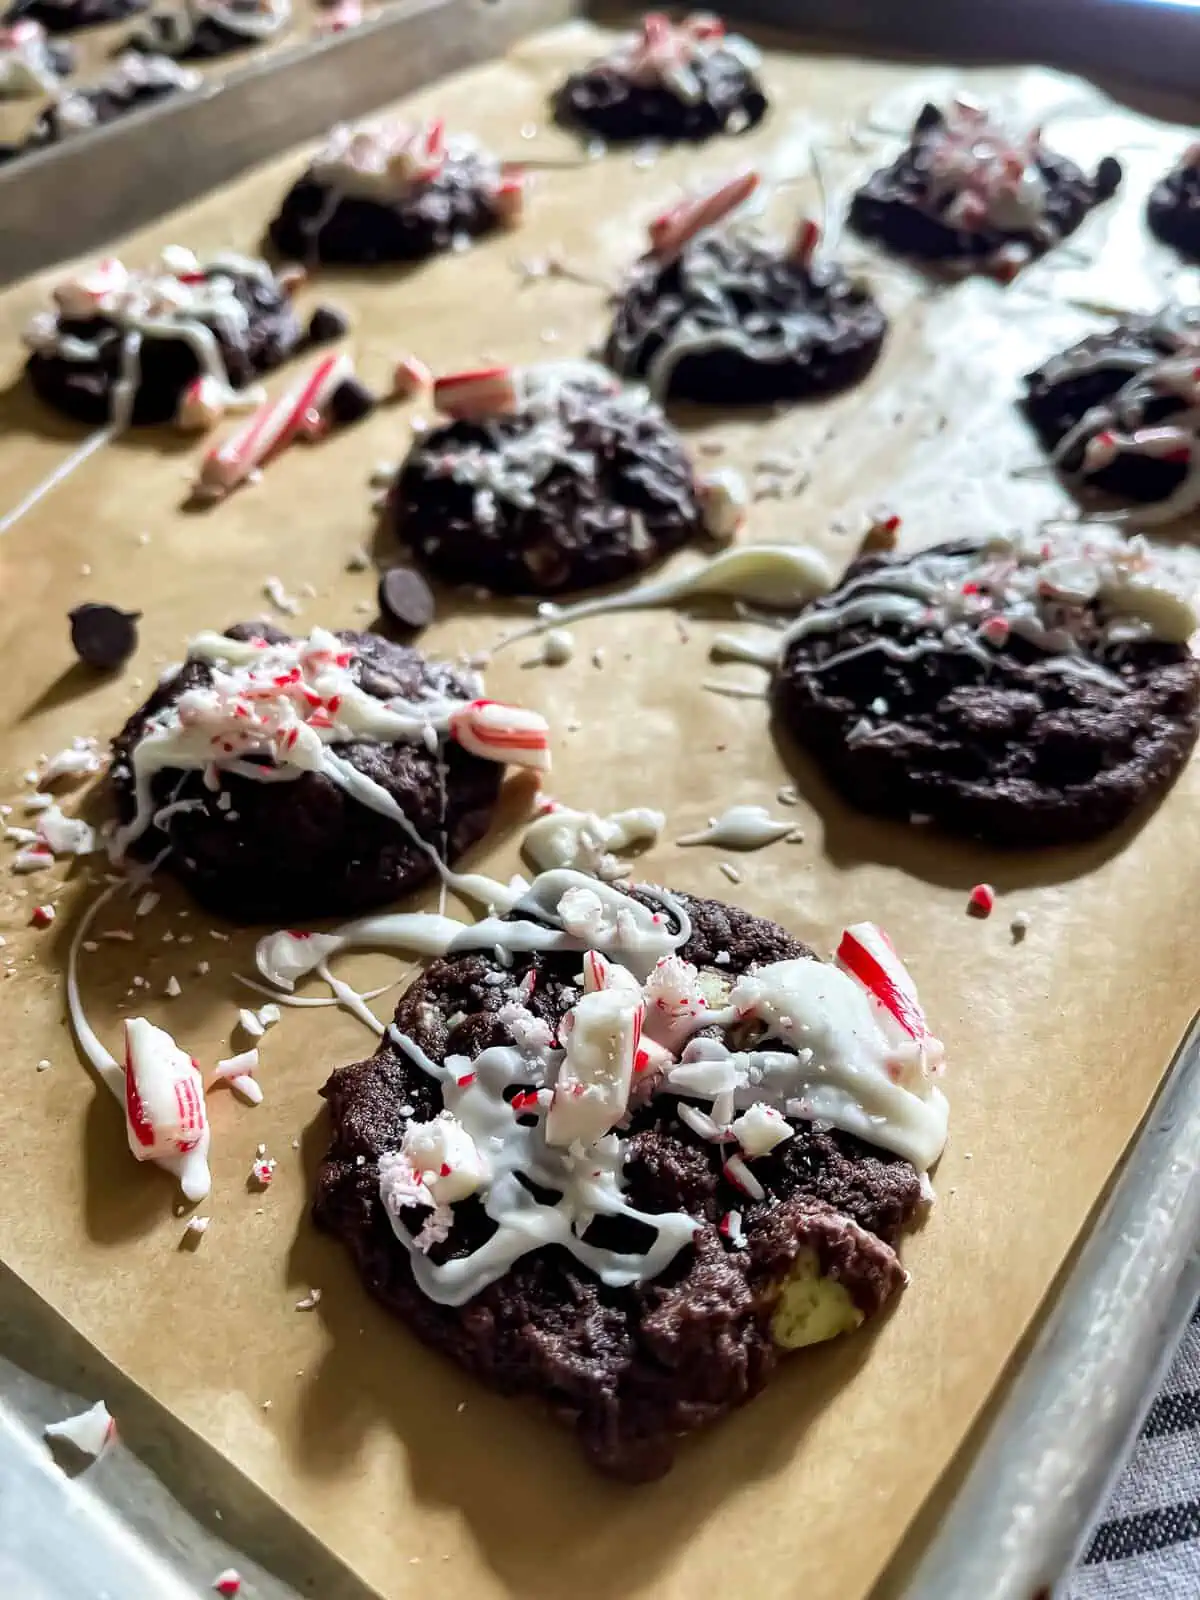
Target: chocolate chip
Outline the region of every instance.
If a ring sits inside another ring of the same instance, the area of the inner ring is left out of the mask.
[[[377,404],[375,395],[354,377],[343,381],[334,391],[329,402],[329,413],[332,420],[337,426],[346,426],[360,421],[374,410]]]
[[[309,341],[317,344],[331,342],[344,336],[349,328],[349,320],[339,308],[321,304],[313,312],[308,325],[307,334]]]
[[[411,568],[397,566],[383,573],[379,582],[378,597],[381,614],[401,628],[413,632],[421,631],[433,620],[435,609],[434,597],[427,582],[419,572]]]
[[[1094,180],[1094,186],[1100,197],[1107,198],[1113,195],[1122,181],[1123,173],[1122,163],[1112,156],[1106,156],[1098,164]]]
[[[100,603],[85,603],[69,613],[71,640],[76,653],[85,664],[100,670],[115,670],[131,657],[137,646],[137,622],[141,616],[141,612],[126,612],[114,606]]]

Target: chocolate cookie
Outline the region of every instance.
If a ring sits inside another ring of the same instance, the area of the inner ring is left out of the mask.
[[[337,127],[285,198],[268,231],[272,244],[284,258],[339,264],[363,264],[414,261],[466,244],[473,238],[518,221],[523,205],[523,180],[518,173],[506,174],[499,163],[467,137],[446,138],[441,122],[415,126],[390,120]]]
[[[829,968],[776,924],[718,902],[642,887],[623,893],[573,872],[543,873],[505,925],[539,930],[552,947],[532,952],[489,922],[490,944],[439,960],[403,996],[388,1034],[370,1060],[335,1071],[323,1091],[331,1112],[332,1142],[318,1175],[314,1219],[349,1247],[369,1291],[421,1338],[503,1393],[534,1395],[571,1428],[596,1468],[632,1482],[657,1476],[670,1467],[678,1438],[741,1405],[761,1389],[785,1352],[848,1332],[876,1314],[906,1280],[894,1248],[928,1192],[916,1168],[937,1158],[945,1136],[946,1102],[932,1081],[942,1061],[906,972],[869,924],[845,934],[879,948],[910,1004],[919,1047],[846,968]],[[875,1084],[903,1091],[872,1123]],[[818,1069],[800,1036],[827,1040]]]
[[[25,370],[36,393],[54,408],[91,425],[120,419],[122,404],[134,424],[158,424],[180,417],[184,397],[199,376],[209,376],[230,395],[285,361],[299,346],[303,334],[285,286],[263,262],[229,254],[202,263],[189,251],[171,246],[155,269],[133,273],[111,257],[64,280],[54,289],[55,311],[36,313],[23,336],[31,351]],[[120,389],[124,378],[132,379],[132,391]]]
[[[748,193],[748,174],[708,196],[679,205],[653,225],[651,249],[631,268],[620,296],[605,351],[606,361],[623,376],[643,378],[658,399],[677,398],[722,405],[762,404],[834,393],[861,381],[877,360],[886,330],[886,317],[868,290],[853,283],[835,263],[814,260],[818,230],[806,222],[785,252],[744,233],[719,230],[708,224],[713,212],[724,215],[723,192]]]
[[[35,21],[51,33],[63,33],[86,27],[120,21],[145,9],[148,0],[18,0],[8,10],[4,18],[6,25],[26,19]]]
[[[638,140],[701,141],[721,133],[740,133],[760,122],[769,104],[757,74],[761,60],[758,50],[743,36],[726,34],[723,22],[709,13],[694,13],[675,26],[662,13],[646,14],[639,30],[623,35],[609,55],[570,75],[555,95],[554,106],[557,121],[587,130],[612,143]]]
[[[1113,157],[1105,157],[1090,178],[1071,161],[1045,148],[1037,131],[1014,139],[979,107],[959,98],[945,111],[927,103],[914,124],[910,144],[892,165],[875,173],[853,198],[848,220],[861,235],[878,240],[900,254],[962,270],[985,270],[1005,280],[1075,231],[1091,209],[1112,196],[1121,181],[1121,166]]]
[[[127,48],[165,54],[174,59],[211,59],[253,46],[276,36],[290,21],[292,0],[167,0],[163,6],[156,7],[127,41]]]
[[[910,556],[869,555],[852,563],[838,589],[802,612],[787,634],[773,689],[773,705],[782,726],[814,757],[846,799],[870,812],[930,823],[998,845],[1033,846],[1075,842],[1115,828],[1144,801],[1161,795],[1183,768],[1200,728],[1200,666],[1185,644],[1197,624],[1187,579],[1167,560],[1103,527],[1060,536],[947,544]]]
[[[434,394],[439,407],[458,418],[417,439],[392,488],[387,515],[400,540],[412,548],[431,572],[449,583],[478,585],[498,593],[558,594],[607,583],[636,574],[706,529],[695,474],[679,437],[643,392],[624,392],[603,370],[585,363],[563,363],[440,379]]]
[[[1089,336],[1026,376],[1023,409],[1067,484],[1078,493],[1095,490],[1139,505],[1138,522],[1169,522],[1200,506],[1200,471],[1196,465],[1200,439],[1195,408],[1200,389],[1195,376],[1200,337],[1200,311],[1170,305],[1153,316],[1130,319],[1105,332]]]
[[[180,67],[166,56],[126,51],[108,74],[95,85],[63,94],[39,115],[18,154],[29,153],[76,137],[112,122],[172,94],[192,91],[200,86],[202,79],[193,71]]]
[[[1165,175],[1152,189],[1147,202],[1147,221],[1153,233],[1189,261],[1200,261],[1200,144],[1193,144],[1185,152],[1177,166]]]
[[[502,762],[523,759],[510,740],[498,754],[478,735],[471,677],[426,660],[418,651],[368,633],[314,631],[309,640],[295,640],[268,625],[251,623],[192,640],[187,661],[166,679],[114,740],[112,778],[120,823],[115,848],[144,859],[171,848],[165,863],[207,907],[238,920],[283,922],[362,911],[391,901],[434,875],[438,857],[454,859],[485,833],[499,792]],[[513,712],[531,726],[541,720]],[[544,766],[544,723],[539,726]]]

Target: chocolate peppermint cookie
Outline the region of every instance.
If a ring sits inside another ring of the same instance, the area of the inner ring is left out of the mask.
[[[623,376],[644,379],[658,399],[677,398],[722,405],[762,404],[834,393],[861,381],[877,360],[886,331],[886,317],[867,289],[852,282],[838,266],[815,257],[820,235],[816,224],[804,221],[783,251],[747,232],[722,229],[716,226],[747,199],[759,183],[755,173],[745,173],[708,194],[679,203],[651,224],[649,251],[631,268],[619,297],[604,357]]]
[[[743,1404],[762,1388],[785,1353],[853,1330],[878,1313],[906,1281],[895,1247],[929,1194],[921,1175],[939,1156],[946,1135],[947,1103],[935,1083],[944,1052],[927,1027],[911,978],[879,930],[866,923],[844,932],[835,967],[774,923],[721,903],[643,886],[624,892],[568,869],[543,873],[506,919],[453,935],[450,951],[408,989],[375,1056],[334,1073],[325,1087],[333,1136],[316,1184],[315,1220],[346,1243],[369,1291],[421,1338],[503,1393],[534,1395],[574,1431],[588,1459],[601,1471],[636,1482],[668,1470],[680,1437]],[[311,968],[302,946],[279,935],[260,946],[260,970]]]
[[[1185,644],[1198,622],[1186,576],[1173,562],[1103,526],[1056,536],[941,545],[911,556],[870,555],[853,562],[837,590],[807,608],[787,632],[772,694],[779,722],[817,761],[843,796],[866,811],[939,825],[993,844],[1028,847],[1080,841],[1118,826],[1143,802],[1161,795],[1183,768],[1200,729],[1200,666]]]
[[[176,64],[166,56],[128,51],[121,55],[112,70],[95,85],[63,94],[40,114],[24,142],[14,153],[23,155],[71,139],[106,125],[167,96],[196,89],[202,81],[198,74]]]
[[[1189,261],[1200,261],[1200,143],[1189,146],[1176,166],[1154,186],[1147,201],[1147,221],[1155,235]]]
[[[863,236],[879,240],[897,253],[960,270],[983,270],[1005,280],[1075,231],[1091,209],[1112,196],[1122,179],[1121,165],[1112,157],[1103,158],[1090,178],[1070,160],[1044,147],[1038,130],[1015,138],[972,102],[957,98],[945,111],[927,103],[915,121],[909,145],[891,166],[876,172],[852,198],[849,223]]]
[[[8,9],[4,19],[6,25],[26,20],[37,22],[50,33],[63,33],[86,27],[120,21],[146,8],[147,0],[19,0]]]
[[[498,593],[560,594],[632,576],[713,526],[703,490],[679,437],[643,391],[625,391],[601,368],[585,363],[563,363],[517,369],[500,368],[440,379],[433,394],[439,410],[455,419],[419,437],[401,468],[389,499],[388,515],[399,539],[411,547],[431,573],[450,583],[479,585]]]
[[[555,96],[555,114],[560,123],[585,129],[612,143],[639,140],[700,141],[721,133],[740,133],[760,122],[769,104],[759,79],[760,53],[744,36],[726,33],[724,23],[710,13],[693,13],[676,26],[662,13],[646,14],[639,29],[622,36],[609,54],[568,77]]]
[[[211,59],[264,42],[280,33],[291,19],[291,0],[165,0],[164,4],[156,5],[144,22],[129,37],[126,48],[161,53],[175,59]]]
[[[1145,524],[1170,522],[1200,506],[1200,427],[1197,422],[1200,385],[1196,375],[1200,356],[1200,310],[1173,305],[1150,317],[1135,318],[1079,342],[1026,376],[1023,406],[1026,414],[1067,485],[1080,494],[1095,490],[1138,505],[1128,518]]]
[[[501,164],[464,135],[447,138],[441,121],[416,126],[391,119],[335,127],[307,170],[287,194],[268,231],[273,245],[286,259],[343,264],[415,261],[465,244],[473,238],[518,222],[524,206],[524,184],[519,172],[506,173]]]
[[[191,416],[197,383],[204,379],[217,400],[237,404],[237,392],[287,359],[301,343],[302,332],[286,286],[263,262],[227,253],[202,263],[191,251],[169,246],[158,265],[146,271],[131,271],[112,257],[61,281],[52,292],[56,309],[35,314],[23,337],[31,352],[25,371],[39,396],[56,409],[85,423],[154,424],[175,420],[185,427],[199,426],[203,418]]]
[[[295,639],[259,622],[193,638],[185,661],[132,717],[114,741],[111,775],[120,823],[113,850],[147,860],[169,848],[165,864],[209,908],[241,921],[287,921],[363,911],[394,899],[433,876],[443,858],[455,859],[486,832],[499,791],[503,763],[548,766],[546,724],[532,714],[478,699],[474,677],[429,661],[418,651],[369,633],[313,631],[307,639]]]

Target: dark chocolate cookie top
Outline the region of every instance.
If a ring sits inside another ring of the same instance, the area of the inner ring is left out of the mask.
[[[1200,503],[1200,429],[1196,407],[1200,394],[1200,311],[1172,304],[1153,316],[1135,318],[1087,337],[1026,376],[1023,409],[1066,482],[1077,492],[1096,491],[1139,505],[1127,518],[1142,524],[1166,523],[1192,512]]]
[[[832,393],[861,381],[877,359],[887,327],[884,314],[867,289],[853,282],[838,265],[814,257],[819,238],[815,224],[803,222],[786,250],[744,232],[710,226],[708,220],[723,191],[683,203],[653,225],[660,241],[631,268],[619,298],[605,353],[608,363],[623,376],[642,378],[658,398],[676,397],[722,405],[760,404]]]
[[[148,0],[18,0],[8,10],[4,18],[6,25],[26,19],[36,21],[50,33],[65,33],[80,28],[119,21],[144,9]]]
[[[186,662],[166,679],[114,740],[112,775],[120,823],[113,850],[151,858],[170,845],[166,864],[207,905],[240,920],[286,922],[358,911],[386,903],[434,874],[438,858],[455,858],[485,832],[498,793],[503,763],[533,758],[488,733],[497,717],[539,729],[544,766],[545,725],[528,715],[476,701],[478,681],[374,634],[314,629],[308,639],[295,639],[261,622],[194,638]]]
[[[1042,845],[1087,839],[1120,824],[1139,803],[1164,791],[1185,763],[1200,727],[1200,666],[1185,643],[1197,626],[1191,583],[1181,565],[1101,526],[1054,536],[945,544],[911,556],[867,556],[851,564],[840,587],[802,612],[787,634],[772,696],[781,723],[852,802],[874,813],[929,822],[1000,845]]]
[[[161,53],[177,60],[211,59],[264,42],[280,33],[291,19],[291,0],[162,0],[126,40],[126,48]]]
[[[1045,147],[1038,129],[1019,137],[1009,133],[974,103],[959,97],[946,110],[927,104],[914,123],[910,144],[890,166],[875,173],[853,198],[848,219],[859,233],[880,240],[898,253],[965,269],[982,269],[1006,280],[1075,230],[1094,206],[1111,197],[1122,177],[1120,165],[1111,156],[1103,159],[1090,179],[1076,164]]]
[[[503,927],[528,927],[530,920],[562,930],[568,949],[512,950],[511,959],[469,950],[437,962],[403,996],[390,1031],[371,1060],[335,1072],[324,1090],[332,1116],[332,1143],[318,1177],[315,1218],[349,1244],[369,1288],[422,1336],[507,1391],[537,1393],[571,1420],[595,1465],[628,1478],[652,1476],[668,1467],[677,1436],[752,1394],[778,1357],[768,1324],[782,1282],[805,1251],[845,1290],[859,1320],[876,1312],[904,1280],[893,1247],[922,1202],[918,1171],[887,1149],[900,1123],[920,1131],[925,1165],[942,1147],[946,1103],[933,1082],[942,1058],[912,991],[908,1024],[923,1036],[920,1046],[846,967],[828,967],[778,925],[722,903],[655,889],[618,890],[571,872],[543,874]],[[863,925],[851,932],[868,944],[881,936]]]
[[[563,363],[466,375],[440,380],[434,393],[439,407],[457,418],[419,438],[401,469],[389,501],[389,515],[397,534],[438,577],[455,584],[475,584],[500,593],[563,593],[615,581],[640,571],[705,530],[695,473],[678,435],[642,391],[625,391],[601,368],[585,363]]]
[[[519,222],[524,206],[524,183],[519,171],[509,171],[468,136],[447,137],[441,121],[411,125],[391,118],[335,127],[303,175],[287,194],[268,230],[272,244],[286,259],[351,264],[412,261],[467,244],[473,237]]]
[[[258,376],[279,366],[299,345],[303,335],[285,284],[261,261],[226,253],[202,262],[191,252],[175,245],[151,269],[133,272],[113,257],[98,261],[62,280],[53,291],[55,309],[34,314],[23,337],[31,352],[25,369],[37,394],[55,408],[86,423],[153,424],[185,419],[184,398],[199,377],[211,379],[218,396],[231,398]]]
[[[613,143],[645,139],[700,141],[721,133],[740,133],[760,122],[769,104],[759,78],[760,54],[747,38],[726,32],[723,23],[710,13],[693,13],[675,25],[661,12],[645,15],[638,29],[621,37],[609,55],[570,75],[555,96],[555,114],[560,123],[585,129]]]
[[[1176,166],[1161,179],[1152,189],[1147,202],[1147,219],[1151,229],[1159,239],[1171,246],[1188,261],[1200,261],[1200,143],[1189,146]]]

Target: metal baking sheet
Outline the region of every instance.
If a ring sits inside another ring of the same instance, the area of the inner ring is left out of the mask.
[[[935,1493],[879,1592],[880,1599],[904,1593],[916,1600],[1025,1600],[1058,1577],[1077,1546],[1112,1470],[1118,1446],[1132,1431],[1169,1340],[1200,1287],[1193,1247],[1200,1208],[1200,1042],[1190,1035],[1078,1260],[1051,1299],[1043,1332],[977,1438]],[[197,151],[196,171],[210,173],[205,189],[343,115],[395,96],[409,81],[381,47],[405,23],[429,30],[407,34],[409,50],[425,49],[423,82],[471,59],[440,25],[449,17],[504,15],[493,48],[562,14],[533,4],[524,9],[525,24],[506,31],[517,10],[506,3],[479,13],[463,0],[445,0],[439,5],[404,7],[405,17],[385,17],[371,28],[281,63],[278,70],[256,70],[254,138],[214,134],[216,149]],[[171,171],[166,152],[187,148],[178,120],[205,106],[215,132],[238,103],[214,91],[179,111],[167,106],[96,136],[92,149],[158,121],[154,170]],[[30,1345],[4,1369],[0,1390],[31,1439],[36,1409],[26,1399]],[[127,1519],[137,1494],[114,1496],[116,1522],[153,1548],[177,1512],[157,1501],[139,1525]],[[88,1561],[38,1576],[75,1600],[102,1593],[99,1564]],[[178,1480],[190,1477],[204,1442],[190,1436],[174,1439]],[[234,1548],[252,1548],[268,1513],[266,1500],[238,1530]],[[339,1573],[313,1580],[301,1572],[280,1581],[324,1584],[307,1592],[340,1599]],[[11,1313],[11,1326],[43,1326],[41,1311],[25,1300]],[[359,63],[365,78],[356,82],[344,51],[374,41]],[[59,182],[60,151],[42,159],[48,184]],[[147,211],[109,216],[107,235]],[[99,1517],[78,1519],[85,1547]],[[100,1479],[78,1490],[106,1503]],[[299,1549],[307,1551],[306,1537],[290,1525]],[[968,1454],[976,1459],[959,1492]],[[289,1590],[262,1588],[270,1600]],[[283,1570],[264,1558],[263,1572]],[[0,1328],[9,1307],[0,1299]],[[172,1594],[165,1580],[153,1593]]]

